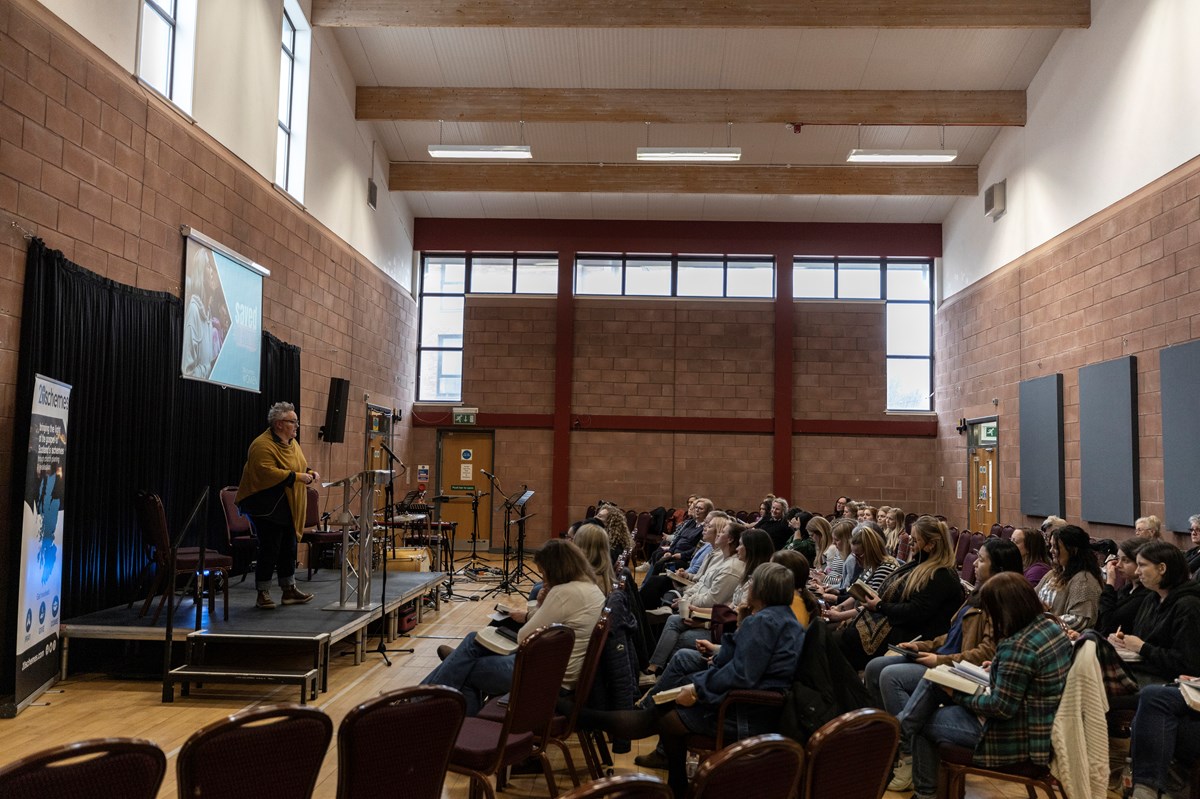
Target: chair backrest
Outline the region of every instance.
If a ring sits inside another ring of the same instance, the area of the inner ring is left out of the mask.
[[[1012,535],[1015,529],[1014,525],[1002,525],[999,536],[1004,540],[1011,540]]]
[[[977,552],[969,552],[965,557],[960,573],[961,579],[974,585],[976,576],[976,564],[978,557]]]
[[[879,799],[887,788],[899,739],[899,723],[894,716],[875,708],[864,708],[844,714],[826,723],[809,740],[803,797],[838,797],[842,799]],[[847,763],[853,763],[853,768],[847,768]]]
[[[561,685],[573,648],[575,635],[571,629],[561,624],[553,624],[536,631],[522,642],[517,650],[504,733],[513,734],[532,732],[544,740],[552,723]]]
[[[248,790],[257,797],[270,798],[308,799],[312,795],[323,759],[332,737],[333,725],[329,716],[319,709],[300,705],[282,705],[257,708],[228,717],[198,730],[184,744],[178,756],[177,777],[179,796],[232,797],[244,795]]]
[[[165,512],[161,499],[156,493],[145,491],[138,491],[135,496],[135,508],[144,543],[154,549],[154,557],[160,563],[167,564],[171,545]]]
[[[306,486],[306,515],[304,527],[306,529],[315,528],[320,522],[320,501],[319,492],[312,485]]]
[[[960,533],[958,541],[955,548],[955,557],[956,567],[961,568],[967,553],[970,549],[971,539],[971,534],[965,530]]]
[[[597,509],[595,505],[589,505],[585,513],[585,519],[589,519],[594,517],[596,515]]]
[[[638,514],[633,527],[636,536],[638,540],[644,541],[649,533],[653,520],[652,515],[648,512],[642,512]]]
[[[979,549],[986,540],[989,537],[980,532],[975,532],[971,536],[969,551],[970,552],[978,553]]]
[[[574,732],[580,712],[586,706],[600,666],[610,629],[610,608],[604,607],[592,631],[584,657],[574,691],[572,712],[568,718],[568,727],[563,737],[569,736]]]
[[[635,530],[638,518],[638,512],[631,510],[624,511],[627,527]]]
[[[445,686],[426,685],[405,688],[390,692],[362,704],[348,713],[338,728],[338,799],[360,799],[390,795],[407,799],[440,799],[447,766],[466,712],[465,700],[459,691]]]
[[[83,741],[51,748],[21,759],[0,768],[0,795],[9,799],[89,799],[101,794],[129,799],[155,799],[166,771],[166,757],[162,750],[150,741],[128,738],[106,738]]]
[[[251,531],[249,520],[236,505],[235,501],[238,490],[237,486],[228,486],[220,490],[219,495],[224,514],[227,537],[227,543],[231,542],[234,537],[240,535],[249,535]]]
[[[952,548],[956,548],[958,540],[960,536],[958,528],[954,527],[948,528]]]
[[[992,524],[989,531],[989,535],[997,537],[1001,535],[1002,528],[1004,527],[997,522]]]
[[[625,774],[592,781],[561,795],[558,799],[672,799],[673,794],[667,784],[652,776],[641,774]]]
[[[905,517],[904,523],[906,532],[911,532],[911,525],[920,517],[914,513],[907,513]]]
[[[766,799],[776,797],[783,799],[796,796],[803,772],[805,757],[804,748],[794,741],[777,734],[766,734],[745,739],[712,754],[700,766],[689,788],[688,796],[694,799],[705,797],[716,799],[735,796]],[[827,794],[807,794],[815,799]]]

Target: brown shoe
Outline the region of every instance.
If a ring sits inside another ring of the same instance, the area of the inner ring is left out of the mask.
[[[269,591],[259,591],[257,596],[256,607],[263,609],[275,609],[276,604],[271,597]]]
[[[447,645],[439,645],[437,649],[437,653],[440,659],[444,662],[454,650],[453,648]]]
[[[313,594],[305,594],[293,585],[284,589],[282,596],[282,604],[287,605],[291,605],[308,603],[314,598]]]

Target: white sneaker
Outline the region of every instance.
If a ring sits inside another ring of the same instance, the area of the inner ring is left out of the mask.
[[[894,775],[887,787],[888,791],[902,792],[911,789],[912,785],[912,756],[902,756],[896,766],[893,773]]]
[[[670,616],[674,611],[668,606],[661,606],[645,611],[647,615],[658,616]]]

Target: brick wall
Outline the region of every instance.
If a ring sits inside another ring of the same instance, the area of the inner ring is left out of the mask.
[[[493,413],[554,413],[555,298],[511,297],[500,298],[473,296],[466,300],[464,326],[463,405],[482,407]]]
[[[1078,368],[1125,355],[1137,355],[1138,420],[1141,515],[1163,515],[1162,432],[1158,350],[1200,337],[1200,315],[1195,311],[1200,290],[1200,159],[1195,159],[948,300],[937,312],[937,407],[941,413],[936,469],[947,476],[946,490],[936,492],[937,503],[966,519],[966,504],[954,498],[952,478],[965,474],[965,441],[953,430],[958,417],[1000,416],[1000,484],[998,492],[1002,521],[1017,524],[1028,522],[1020,513],[1018,382],[1058,372],[1063,373],[1067,519],[1077,523],[1081,514]],[[1083,523],[1093,536],[1121,539],[1131,534],[1131,527]]]
[[[881,419],[886,417],[886,324],[885,305],[881,302],[797,303],[794,326],[793,375],[794,384],[793,415],[801,419]]]
[[[17,0],[0,0],[0,211],[6,219],[0,239],[0,518],[9,518],[15,387],[26,245],[8,217],[75,262],[106,277],[143,288],[180,294],[183,257],[182,223],[194,227],[269,268],[273,274],[264,284],[264,328],[302,349],[301,414],[309,458],[323,474],[337,476],[360,470],[365,419],[359,399],[367,391],[373,402],[403,409],[407,420],[415,383],[415,305],[410,295],[230,153],[133,80],[105,56],[39,6]],[[352,386],[346,445],[317,445],[316,431],[324,416],[329,376],[348,377]],[[408,448],[408,421],[397,432],[397,452]]]

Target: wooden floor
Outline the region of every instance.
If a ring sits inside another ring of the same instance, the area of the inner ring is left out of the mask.
[[[0,763],[5,763],[54,745],[96,737],[129,736],[146,738],[159,744],[168,755],[168,772],[159,795],[162,799],[176,796],[175,760],[180,747],[194,730],[224,716],[262,704],[295,701],[295,690],[288,685],[272,689],[255,686],[212,686],[169,704],[161,703],[161,683],[152,681],[119,681],[96,675],[78,675],[58,685],[14,720],[0,721]],[[315,702],[338,723],[352,707],[379,693],[418,683],[437,663],[436,646],[456,643],[463,635],[482,626],[494,601],[443,602],[440,613],[429,610],[411,639],[400,639],[391,646],[415,646],[414,654],[392,654],[393,665],[387,668],[379,654],[369,654],[363,664],[353,667],[350,657],[333,657],[329,690]],[[1025,796],[1024,792],[1004,784],[972,778],[966,795],[971,799]],[[333,799],[336,795],[336,735],[323,764],[315,796],[319,799]],[[543,778],[515,776],[503,795],[511,797],[545,797],[549,795]],[[635,773],[634,756],[654,748],[652,739],[634,743],[634,752],[616,756],[616,773]],[[447,779],[444,797],[467,797],[466,779],[450,774]],[[467,596],[483,594],[491,585],[456,580],[456,593]],[[558,779],[560,789],[571,787],[564,768]],[[888,799],[906,799],[908,794],[887,793]],[[583,760],[576,747],[572,755],[580,766]],[[562,767],[559,754],[552,755]]]

